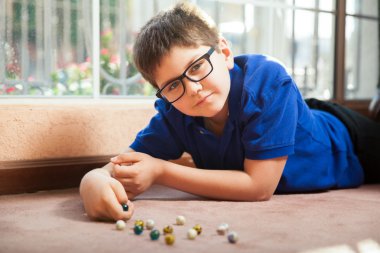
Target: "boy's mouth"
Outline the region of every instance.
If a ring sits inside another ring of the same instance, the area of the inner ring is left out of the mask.
[[[207,95],[198,100],[198,101],[195,105],[194,107],[198,106],[202,104],[208,100],[208,98],[212,95],[214,94],[212,93],[211,93]]]

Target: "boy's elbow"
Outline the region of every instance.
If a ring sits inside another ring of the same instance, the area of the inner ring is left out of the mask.
[[[274,194],[264,194],[260,196],[257,201],[269,201],[273,195]]]
[[[273,195],[274,194],[259,194],[261,195],[257,195],[250,201],[258,201],[256,202],[263,201],[269,201]]]
[[[270,184],[266,183],[262,183],[255,181],[253,181],[250,187],[250,193],[251,201],[267,201],[271,199],[274,194],[275,190],[276,190],[277,184],[275,185],[271,183]]]
[[[263,201],[269,201],[273,195],[273,192],[271,191],[259,191],[261,192],[256,191],[256,192],[250,195],[248,201],[256,202]]]

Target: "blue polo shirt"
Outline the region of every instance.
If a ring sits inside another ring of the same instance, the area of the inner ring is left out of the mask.
[[[217,136],[205,128],[202,117],[192,117],[182,114],[171,105],[160,99],[156,101],[155,106],[158,112],[151,120],[147,127],[138,133],[137,137],[130,147],[136,151],[146,153],[154,157],[167,160],[179,158],[185,152],[191,154],[197,168],[211,169],[244,170],[244,159],[262,160],[284,156],[289,156],[276,192],[278,193],[314,191],[335,188],[356,187],[363,183],[363,170],[353,149],[353,145],[347,130],[343,123],[334,116],[326,112],[309,109],[302,97],[295,83],[282,65],[272,58],[261,55],[242,55],[235,58],[234,68],[230,71],[231,81],[231,87],[228,99],[229,107],[229,115],[222,136]]]

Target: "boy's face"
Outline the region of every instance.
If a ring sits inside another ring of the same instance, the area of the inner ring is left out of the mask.
[[[229,71],[234,66],[232,54],[225,40],[222,38],[219,44],[220,52],[214,51],[209,58],[213,69],[207,77],[200,81],[196,82],[192,81],[185,77],[181,79],[185,87],[185,92],[182,97],[173,103],[174,107],[183,113],[190,116],[213,117],[218,117],[224,106],[228,106],[227,100],[230,89],[230,78]],[[179,77],[195,61],[209,51],[210,46],[202,46],[195,48],[173,47],[168,55],[164,56],[155,72],[156,83],[160,89],[169,81]]]

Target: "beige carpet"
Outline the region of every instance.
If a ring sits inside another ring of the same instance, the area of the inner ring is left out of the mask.
[[[380,185],[367,185],[356,189],[338,190],[320,193],[289,195],[276,195],[270,201],[253,203],[216,201],[205,200],[192,195],[158,186],[154,186],[135,201],[136,210],[133,218],[127,222],[127,230],[117,231],[113,223],[98,222],[90,221],[85,215],[77,189],[73,189],[25,194],[0,196],[0,252],[92,252],[190,252],[194,253],[205,252],[320,252],[380,252]],[[131,229],[136,219],[154,219],[160,231],[166,225],[173,225],[176,239],[175,245],[167,246],[161,236],[158,241],[150,241],[148,230],[137,237]],[[223,222],[228,223],[231,229],[237,232],[240,238],[238,244],[229,244],[225,236],[216,234],[216,227]],[[186,230],[199,222],[203,227],[203,233],[193,241],[186,239]],[[186,216],[187,222],[183,227],[174,225],[177,214]]]

